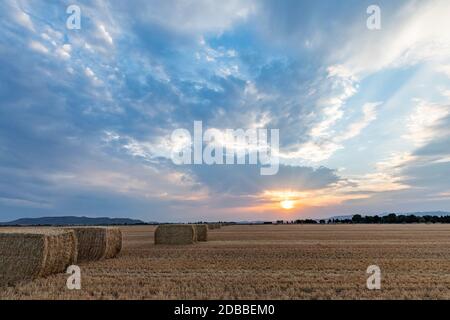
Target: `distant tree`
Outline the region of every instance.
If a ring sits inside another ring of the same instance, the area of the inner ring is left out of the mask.
[[[397,218],[396,214],[392,213],[382,218],[382,221],[385,223],[397,223]]]
[[[397,215],[396,222],[397,223],[406,223],[406,216],[404,215],[399,215],[398,217]]]
[[[357,214],[353,216],[352,219],[352,223],[362,223],[363,221],[363,219],[361,215]]]
[[[351,219],[342,219],[334,218],[326,220],[322,219],[318,222],[315,220],[310,219],[302,220],[299,219],[294,221],[294,223],[299,224],[318,224],[316,223],[325,224],[357,224],[361,223],[372,224],[397,224],[402,223],[406,224],[417,223],[450,223],[450,215],[444,216],[431,216],[429,215],[421,217],[422,216],[408,215],[397,215],[394,213],[392,213],[381,217],[377,215],[373,216],[363,216],[359,214],[354,215]]]

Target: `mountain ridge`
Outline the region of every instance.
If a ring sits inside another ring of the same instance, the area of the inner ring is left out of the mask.
[[[137,219],[123,218],[96,217],[74,216],[60,216],[58,217],[48,217],[26,218],[22,218],[7,222],[0,222],[0,225],[7,226],[26,226],[49,225],[130,225],[145,224],[145,222]]]

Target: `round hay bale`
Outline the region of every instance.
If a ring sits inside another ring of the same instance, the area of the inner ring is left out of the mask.
[[[78,255],[78,262],[94,261],[116,257],[122,248],[122,234],[119,228],[109,227],[72,227],[69,229],[74,231],[77,239]]]
[[[122,248],[122,233],[120,229],[118,228],[114,228],[110,227],[106,229],[106,244],[107,242],[104,258],[107,259],[116,257],[120,252]]]
[[[212,223],[208,224],[208,229],[220,229],[221,225],[220,223]]]
[[[196,224],[194,226],[196,230],[197,241],[207,241],[208,235],[208,226],[204,224]]]
[[[56,273],[65,272],[67,267],[72,264],[76,263],[78,250],[77,249],[77,244],[76,237],[74,231],[65,231],[57,236],[47,236],[46,238],[47,253],[44,264],[39,276],[45,277],[45,276]]]
[[[166,225],[159,225],[155,231],[155,244],[159,245],[160,244],[176,245],[193,244],[196,242],[196,229],[192,225],[174,224],[170,224]]]
[[[53,229],[12,228],[0,230],[0,286],[13,284],[19,281],[33,280],[39,277],[44,277],[52,274],[65,272],[66,268],[70,265],[75,263],[77,252],[75,235],[73,231]]]

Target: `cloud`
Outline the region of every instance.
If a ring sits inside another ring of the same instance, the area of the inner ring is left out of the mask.
[[[151,1],[139,1],[135,3],[131,10],[134,12],[135,18],[140,24],[154,23],[176,32],[183,33],[222,32],[237,22],[246,19],[255,9],[255,1],[245,1],[245,2],[234,0],[223,2],[217,2],[206,0],[190,0],[181,2],[172,0],[164,1],[153,0]]]
[[[366,127],[377,118],[376,113],[376,108],[381,105],[381,102],[376,102],[372,103],[368,103],[364,104],[362,108],[363,112],[363,118],[358,121],[349,125],[347,131],[340,136],[335,139],[338,141],[344,141],[355,137],[359,135],[362,131]]]
[[[344,142],[357,136],[372,122],[376,119],[376,108],[382,103],[378,102],[373,103],[365,103],[362,108],[363,115],[361,119],[349,124],[345,130],[339,133],[333,132],[328,133],[323,137],[324,132],[320,135],[314,135],[315,130],[313,130],[312,140],[306,142],[301,145],[298,150],[288,153],[281,153],[281,157],[287,159],[294,159],[298,158],[313,162],[320,162],[328,159],[337,151],[344,148],[343,145]]]
[[[359,28],[355,28],[350,42],[346,43],[341,50],[338,50],[336,56],[345,56],[347,61],[343,64],[356,75],[372,73],[386,68],[413,65],[422,61],[439,60],[447,58],[450,53],[450,36],[441,30],[450,29],[450,24],[447,14],[450,8],[448,1],[442,0],[438,0],[430,2],[419,2],[409,1],[400,4],[400,10],[390,11],[386,3],[381,4],[382,28],[381,32],[372,32],[368,30],[363,30],[363,25]]]
[[[450,78],[450,65],[441,65],[437,68],[436,69],[437,71],[442,73],[446,75]]]
[[[98,26],[100,37],[103,39],[109,44],[111,45],[113,44],[113,40],[111,36],[108,32],[103,24],[101,24]]]
[[[24,12],[20,10],[17,10],[15,16],[15,20],[21,25],[25,27],[31,31],[35,31],[35,29],[32,21],[29,15]]]
[[[70,59],[71,55],[70,56],[71,49],[71,45],[69,44],[65,44],[60,47],[56,49],[56,53],[60,58],[65,60]]]
[[[442,128],[439,127],[439,123],[445,119],[450,113],[450,105],[443,105],[434,103],[430,103],[422,100],[417,100],[415,109],[409,117],[407,124],[408,132],[404,137],[413,141],[416,146],[420,146],[426,143],[440,135],[448,135],[450,131],[445,129],[442,133]]]
[[[49,53],[49,52],[48,48],[41,43],[36,41],[31,41],[29,47],[33,50],[40,53],[45,54]]]
[[[280,166],[278,174],[271,176],[261,176],[259,167],[252,165],[223,165],[221,166],[197,166],[192,169],[192,175],[197,178],[199,182],[209,187],[212,192],[220,194],[248,195],[260,193],[269,190],[307,190],[323,188],[340,180],[333,170],[324,167],[320,167],[316,169],[309,167]]]

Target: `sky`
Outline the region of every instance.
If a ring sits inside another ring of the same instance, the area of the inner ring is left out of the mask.
[[[29,217],[73,215],[138,218],[147,221],[261,220],[319,218],[345,214],[450,210],[450,27],[450,2],[446,0],[410,1],[379,1],[381,28],[373,30],[367,27],[369,1],[230,0],[226,1],[200,0],[66,1],[2,0],[0,4],[0,221]],[[260,128],[279,129],[279,169],[276,175],[262,176],[258,165],[176,165],[170,156],[176,142],[170,138],[174,130],[184,128],[192,132],[195,121],[202,121],[203,127],[217,130]],[[67,21],[72,15],[66,11],[71,4],[80,7],[80,29],[67,28]]]

